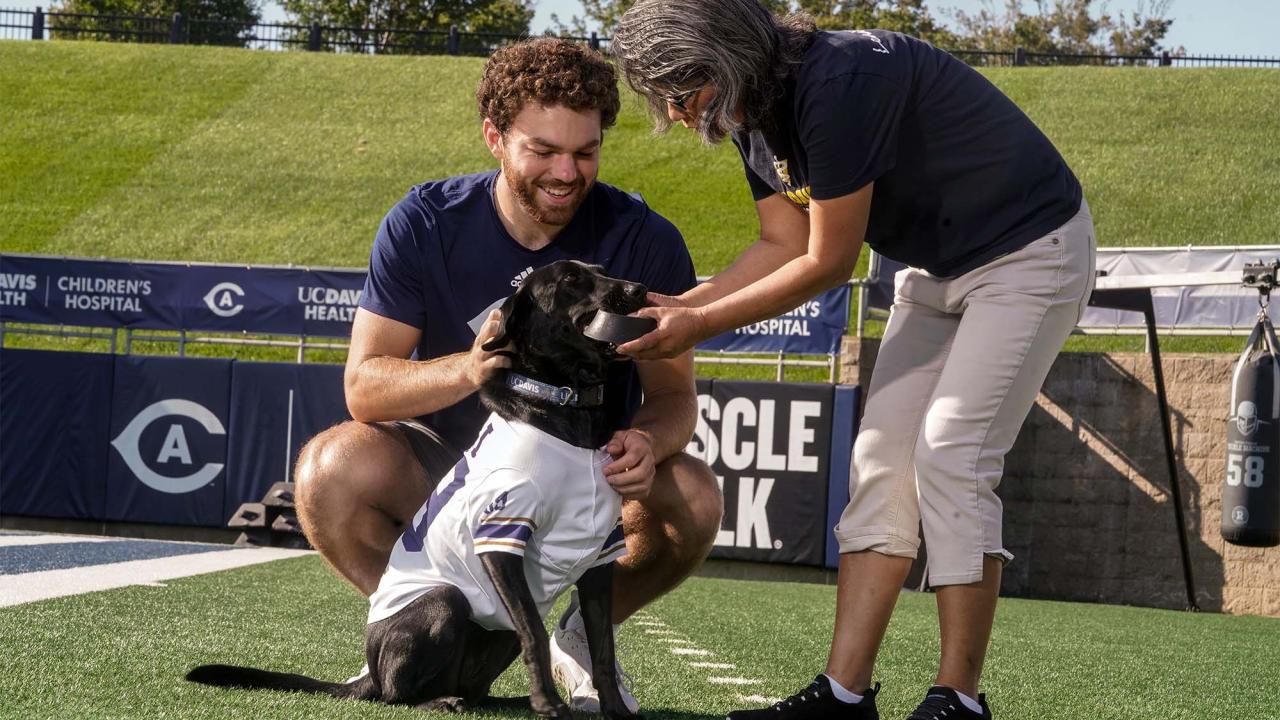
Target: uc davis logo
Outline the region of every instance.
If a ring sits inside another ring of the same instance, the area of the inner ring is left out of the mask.
[[[495,499],[484,508],[483,513],[485,516],[502,510],[505,508],[508,501],[508,491],[504,491]]]
[[[245,306],[238,300],[245,295],[245,291],[237,284],[230,282],[222,282],[210,289],[203,299],[208,308],[216,315],[226,318],[233,317],[243,310]]]
[[[153,470],[142,457],[140,442],[143,433],[152,423],[165,417],[180,416],[194,420],[212,435],[225,435],[226,431],[216,415],[200,404],[185,399],[168,399],[156,402],[139,412],[111,443],[133,473],[142,483],[158,491],[173,494],[192,492],[211,482],[224,467],[222,463],[207,463],[191,474],[175,477],[163,475]],[[155,462],[160,463],[175,459],[188,465],[192,464],[190,449],[182,425],[175,422],[170,425]]]

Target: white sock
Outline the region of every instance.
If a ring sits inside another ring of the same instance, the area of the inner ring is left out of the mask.
[[[982,712],[982,707],[978,701],[961,692],[956,689],[955,693],[965,707],[969,710],[980,715]]]
[[[834,696],[842,702],[850,704],[856,704],[862,701],[864,696],[852,692],[843,687],[841,684],[829,675],[824,673],[824,675],[828,680]]]

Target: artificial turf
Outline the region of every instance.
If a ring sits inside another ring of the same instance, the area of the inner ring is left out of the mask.
[[[188,668],[206,662],[230,662],[338,679],[354,674],[362,662],[361,641],[366,602],[332,575],[315,556],[167,582],[165,587],[139,586],[0,609],[0,718],[426,718],[420,711],[306,695],[214,689],[183,682]],[[1102,720],[1274,720],[1280,717],[1280,620],[1006,598],[1001,605],[983,685],[997,717],[1023,720],[1088,718]],[[728,710],[752,704],[739,696],[782,697],[804,686],[824,664],[833,613],[834,588],[820,585],[695,578],[645,609],[645,619],[624,624],[620,637],[621,657],[648,718],[720,718]],[[890,627],[877,672],[882,718],[905,718],[933,678],[938,647],[932,595],[905,592]],[[497,695],[527,694],[524,669],[517,663],[495,685]],[[527,717],[529,712],[476,711],[475,718]],[[760,681],[749,685],[714,684],[713,676]],[[712,655],[672,655],[672,647],[691,647]],[[691,667],[689,662],[733,663],[733,669]]]

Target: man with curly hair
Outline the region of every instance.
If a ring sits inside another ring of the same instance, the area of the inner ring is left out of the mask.
[[[475,392],[485,380],[509,365],[507,358],[481,347],[500,327],[499,303],[535,268],[566,258],[603,265],[607,275],[643,283],[655,291],[676,296],[695,285],[692,262],[678,230],[636,197],[596,181],[604,130],[614,124],[620,107],[615,69],[597,53],[572,42],[543,38],[502,48],[488,60],[477,94],[484,139],[500,170],[421,183],[388,212],[375,237],[368,276],[354,323],[344,379],[347,406],[354,420],[320,433],[303,448],[296,469],[298,515],[310,541],[334,569],[366,596],[376,589],[393,546],[440,479],[472,444],[486,417]],[[693,432],[696,408],[691,354],[668,359],[618,363],[604,393],[623,427],[605,447],[614,459],[603,471],[621,496],[628,554],[617,565],[613,605],[616,624],[678,584],[707,556],[720,525],[722,501],[715,477],[705,464],[682,452]],[[553,675],[566,687],[573,709],[598,712],[582,621],[574,598],[553,635]],[[623,686],[623,698],[634,712],[637,702]]]

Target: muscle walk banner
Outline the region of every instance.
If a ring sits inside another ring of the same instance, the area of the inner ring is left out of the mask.
[[[712,557],[811,565],[825,565],[830,532],[828,502],[834,427],[847,431],[851,423],[834,417],[836,386],[821,384],[791,384],[699,380],[698,417],[693,439],[685,450],[710,465],[723,491],[725,509],[720,532],[716,538]],[[847,452],[848,442],[837,442],[843,452]]]

